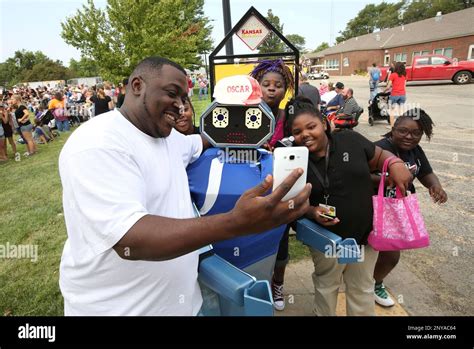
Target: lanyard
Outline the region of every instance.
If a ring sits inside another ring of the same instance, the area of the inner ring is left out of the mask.
[[[323,188],[323,193],[326,204],[329,197],[329,179],[328,175],[329,159],[330,145],[328,140],[327,149],[326,147],[325,166],[325,171],[324,180],[321,174],[317,168],[312,162],[313,161],[309,161],[309,164],[313,172],[316,176],[317,178],[320,182]]]

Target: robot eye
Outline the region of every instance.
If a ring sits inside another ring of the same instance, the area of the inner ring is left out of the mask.
[[[251,108],[247,110],[246,111],[245,124],[248,129],[257,129],[261,127],[262,121],[262,113],[260,109],[258,108]]]
[[[213,110],[212,115],[212,123],[214,127],[219,128],[225,128],[228,126],[229,120],[229,111],[225,108],[221,107]]]

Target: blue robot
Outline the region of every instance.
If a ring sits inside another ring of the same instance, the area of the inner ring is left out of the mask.
[[[215,86],[215,100],[202,115],[200,121],[200,131],[214,147],[205,151],[198,160],[188,166],[187,170],[192,198],[200,215],[211,215],[230,211],[234,207],[236,202],[245,191],[261,183],[267,175],[272,173],[273,163],[272,154],[260,147],[274,134],[275,120],[270,108],[260,99],[262,95],[258,82],[247,76],[237,76],[223,79]],[[258,307],[261,315],[273,315],[272,300],[269,284],[271,278],[280,240],[286,227],[282,226],[266,232],[214,243],[211,256],[205,254],[200,265],[200,276],[201,286],[206,286],[204,266],[210,263],[210,258],[215,260],[219,255],[219,262],[227,261],[222,265],[228,275],[230,269],[236,268],[245,280],[243,289],[248,289],[248,284],[256,283],[256,291],[265,303],[265,307]],[[214,310],[209,314],[234,315],[251,315],[241,306],[228,306],[226,301],[229,297],[220,296],[218,312]],[[214,268],[212,274],[218,274]]]
[[[260,147],[274,134],[275,120],[269,107],[261,99],[262,94],[258,82],[247,76],[237,76],[220,80],[215,87],[215,100],[200,117],[200,131],[214,147],[205,151],[198,160],[188,166],[187,170],[191,194],[196,207],[196,215],[211,215],[230,211],[234,207],[236,202],[245,191],[261,183],[268,174],[272,174],[273,166],[273,155]],[[270,285],[279,244],[286,226],[281,226],[269,231],[219,242],[202,250],[199,270],[199,280],[203,292],[204,304],[202,309],[203,315],[244,316],[273,316],[273,306]],[[337,251],[340,247],[347,248],[354,248],[355,241],[344,240],[323,228],[307,220],[302,220],[297,223],[297,238],[303,242],[322,251],[326,250],[328,243]],[[355,260],[341,259],[340,263],[354,262]]]

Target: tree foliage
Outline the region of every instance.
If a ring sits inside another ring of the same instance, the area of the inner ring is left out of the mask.
[[[15,52],[13,57],[8,58],[5,62],[0,63],[0,84],[3,84],[9,87],[22,82],[42,81],[53,80],[67,80],[70,76],[68,68],[64,67],[61,61],[53,61],[40,51],[33,52],[31,51],[22,50]]]
[[[278,36],[271,32],[267,37],[263,43],[259,47],[259,53],[268,53],[285,52],[285,45]],[[270,8],[267,13],[266,19],[274,26],[276,30],[283,34],[283,24],[280,24],[280,18],[274,14]]]
[[[159,55],[175,61],[186,67],[200,63],[199,54],[211,49],[212,42],[210,37],[211,29],[208,18],[204,16],[203,7],[205,0],[108,0],[106,10],[98,9],[92,0],[88,0],[86,4],[71,17],[61,24],[62,28],[61,36],[67,43],[81,51],[82,56],[95,61],[103,78],[114,80],[119,80],[129,75],[138,62],[149,56]]]
[[[71,59],[69,65],[70,72],[73,77],[92,77],[100,75],[99,67],[95,61],[86,57],[82,56],[81,55],[81,59],[77,61],[75,59]]]
[[[304,52],[305,50],[306,41],[304,37],[300,35],[296,34],[288,34],[290,35],[286,35],[286,37],[300,52]]]
[[[325,49],[329,48],[329,44],[327,42],[323,42],[313,51],[312,52],[314,53],[325,50]]]
[[[348,22],[345,29],[340,32],[340,36],[336,38],[336,42],[339,43],[354,37],[397,26],[414,22],[433,17],[440,11],[445,14],[473,6],[472,0],[418,0],[414,1],[406,0],[402,0],[395,3],[389,3],[383,2],[378,5],[371,4],[367,5],[359,12],[357,16]]]

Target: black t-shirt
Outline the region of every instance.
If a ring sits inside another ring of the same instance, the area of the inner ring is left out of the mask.
[[[93,96],[89,99],[94,103],[95,107],[95,116],[109,111],[109,107],[108,104],[111,100],[112,99],[108,96],[105,96],[105,99],[100,98],[97,96]]]
[[[311,100],[311,101],[316,108],[321,102],[319,91],[316,87],[313,86],[308,83],[304,83],[299,86],[298,91],[299,89],[298,95],[303,96]]]
[[[125,98],[125,94],[119,93],[117,97],[117,105],[116,103],[117,108],[120,108],[121,107],[123,103]]]
[[[15,116],[18,122],[18,124],[21,128],[21,126],[26,126],[31,124],[31,123],[28,118],[28,120],[26,122],[22,123],[19,121],[24,115],[24,110],[28,109],[23,105],[20,105],[16,111],[15,109]]]
[[[372,205],[373,186],[368,163],[375,155],[375,145],[357,132],[350,130],[342,130],[332,134],[329,157],[328,174],[329,181],[328,200],[327,204],[336,207],[336,215],[341,221],[337,224],[325,228],[344,238],[355,238],[358,244],[366,244],[368,235],[372,229],[373,210]],[[309,165],[306,181],[312,184],[312,191],[310,197],[310,203],[313,207],[325,202],[322,185]],[[325,173],[325,157],[317,158],[311,153],[308,161],[313,162],[324,179]]]
[[[374,143],[378,146],[385,150],[389,151],[397,156],[404,161],[409,169],[411,168],[410,172],[412,173],[414,177],[420,179],[429,174],[433,172],[433,171],[425,154],[421,147],[418,145],[413,149],[409,151],[402,151],[398,150],[391,140],[390,138],[384,138]],[[412,181],[410,185],[408,190],[412,193],[416,192]]]

